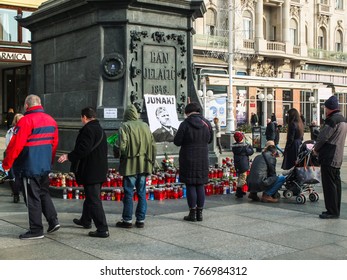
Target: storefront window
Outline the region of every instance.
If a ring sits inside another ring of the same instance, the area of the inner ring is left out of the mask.
[[[4,9],[0,9],[0,40],[12,42],[16,42],[18,41],[18,37],[17,22],[14,17],[17,15],[17,11],[13,10]]]

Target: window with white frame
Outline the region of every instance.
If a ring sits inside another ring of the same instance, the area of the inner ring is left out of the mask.
[[[252,15],[249,11],[245,11],[243,15],[243,38],[247,40],[253,39],[253,26]]]
[[[343,52],[343,35],[341,31],[342,30],[338,30],[336,31],[335,46],[335,51],[338,52]]]
[[[208,9],[206,13],[206,33],[210,35],[217,35],[215,34],[216,26],[216,14],[214,10],[212,9]]]
[[[0,9],[0,40],[5,41],[11,42],[15,42],[18,41],[18,37],[17,22],[14,17],[17,15],[17,11],[15,10],[4,9]]]
[[[290,21],[290,41],[291,41],[293,45],[298,45],[298,34],[297,25],[298,27],[296,20],[292,19]]]

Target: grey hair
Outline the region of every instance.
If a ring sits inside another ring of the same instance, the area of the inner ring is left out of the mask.
[[[25,100],[25,104],[27,104],[30,109],[31,107],[41,105],[41,101],[40,97],[36,95],[31,94],[27,96]]]

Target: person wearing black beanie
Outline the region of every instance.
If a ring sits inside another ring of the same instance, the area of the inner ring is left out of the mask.
[[[313,152],[317,155],[318,153],[318,160],[321,166],[321,177],[326,211],[323,212],[318,216],[322,219],[334,219],[339,218],[340,214],[341,200],[341,183],[340,170],[343,159],[344,149],[347,132],[347,125],[345,117],[341,113],[339,109],[339,103],[337,97],[333,95],[328,99],[324,103],[326,114],[326,118],[318,136]]]

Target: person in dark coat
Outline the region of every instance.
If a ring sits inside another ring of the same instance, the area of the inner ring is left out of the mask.
[[[86,198],[83,205],[82,215],[80,219],[73,219],[74,223],[85,228],[91,228],[92,219],[97,229],[98,230],[89,232],[89,236],[94,237],[99,237],[104,238],[109,236],[108,227],[105,214],[100,196],[102,183],[106,181],[106,177],[108,169],[107,154],[108,153],[107,140],[105,133],[96,117],[96,113],[93,108],[88,107],[81,110],[81,118],[83,125],[78,134],[73,151],[67,154],[64,154],[59,157],[58,162],[62,163],[68,160],[72,163],[70,168],[75,172],[76,180],[79,185],[83,185]],[[78,162],[78,168],[76,166]]]
[[[260,200],[256,192],[263,192],[261,200],[263,202],[269,202],[273,203],[278,202],[278,199],[273,197],[281,187],[284,182],[286,177],[282,175],[278,176],[276,174],[276,155],[277,151],[275,145],[271,145],[266,147],[263,152],[255,157],[252,163],[249,176],[247,178],[247,182],[250,193],[248,197],[254,201],[258,201]]]
[[[242,132],[236,131],[234,134],[234,138],[236,143],[232,145],[232,151],[234,155],[234,163],[236,171],[238,178],[236,192],[235,194],[236,198],[242,198],[246,194],[246,190],[245,186],[248,186],[246,181],[247,177],[247,172],[250,166],[249,160],[249,156],[251,156],[254,152],[253,147],[247,143],[244,142],[244,136]]]
[[[250,121],[252,126],[257,126],[258,124],[258,120],[259,122],[257,114],[253,112],[251,114],[251,121]]]
[[[344,158],[344,150],[347,131],[347,121],[339,109],[339,105],[338,98],[334,95],[327,99],[324,104],[326,113],[326,118],[318,136],[317,141],[314,147],[314,154],[318,154],[318,160],[321,166],[321,177],[324,196],[324,200],[326,211],[323,212],[318,216],[322,219],[334,219],[339,218],[340,214],[342,192],[340,171]]]
[[[12,109],[14,108],[9,108],[6,115],[6,120],[7,130],[11,128],[15,114],[14,110]]]
[[[267,125],[265,133],[266,139],[268,141],[275,141],[276,134],[275,130],[275,126],[274,122],[270,119],[267,119]]]
[[[192,102],[185,107],[185,113],[187,117],[180,125],[174,139],[174,144],[180,147],[179,156],[180,181],[186,184],[187,190],[187,200],[189,208],[190,208],[189,215],[184,217],[184,220],[189,221],[202,221],[202,212],[205,200],[205,195],[204,184],[208,183],[209,163],[209,155],[208,157],[209,145],[213,139],[213,131],[210,122],[201,115],[201,108],[198,103]]]
[[[275,113],[272,113],[271,116],[271,122],[277,122],[277,119]]]
[[[282,165],[282,169],[287,170],[291,169],[296,163],[297,158],[299,149],[303,141],[304,129],[303,123],[298,111],[294,107],[288,111],[288,125],[287,138],[285,147],[284,152],[284,157]]]

